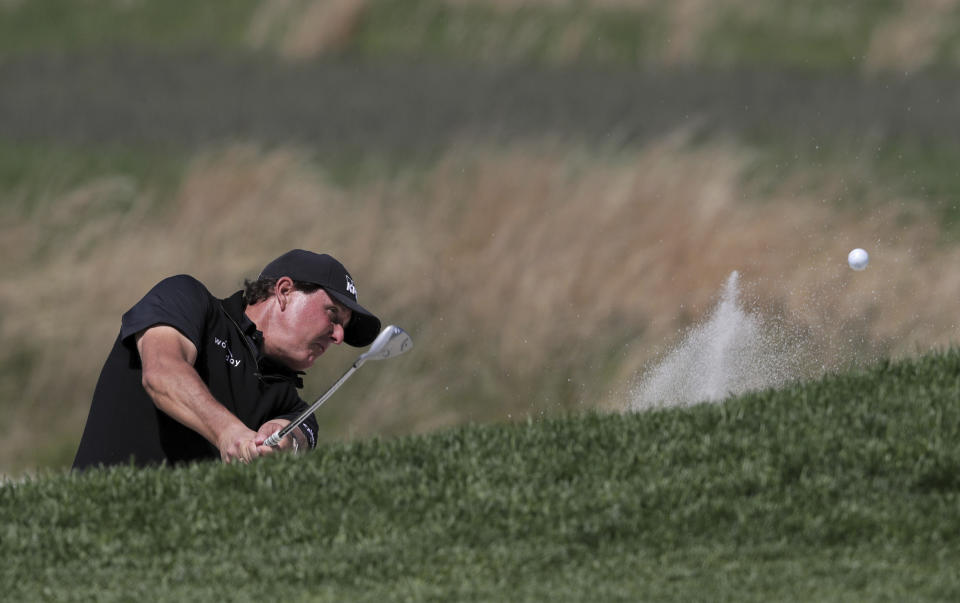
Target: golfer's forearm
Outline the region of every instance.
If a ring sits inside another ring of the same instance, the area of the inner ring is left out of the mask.
[[[185,363],[181,365],[167,366],[143,374],[143,386],[158,408],[182,424],[197,432],[214,445],[219,447],[219,436],[223,431],[242,423],[210,394],[209,390],[191,365]]]

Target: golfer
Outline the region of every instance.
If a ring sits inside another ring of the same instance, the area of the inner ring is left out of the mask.
[[[246,462],[276,450],[262,443],[309,407],[296,391],[303,385],[300,377],[330,345],[345,343],[359,347],[370,345],[381,330],[379,319],[357,303],[357,288],[345,267],[331,256],[298,249],[280,256],[265,267],[258,278],[227,299],[217,299],[195,278],[183,274],[162,280],[122,317],[120,332],[100,374],[73,468],[132,463],[138,466],[182,463],[205,459]],[[318,423],[313,416],[280,442],[278,449],[315,448]]]

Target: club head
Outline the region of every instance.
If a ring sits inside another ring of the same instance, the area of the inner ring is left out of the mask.
[[[367,352],[363,353],[360,360],[364,361],[370,359],[380,360],[390,358],[404,353],[413,347],[412,338],[401,328],[393,325],[389,325],[383,329],[371,345]]]

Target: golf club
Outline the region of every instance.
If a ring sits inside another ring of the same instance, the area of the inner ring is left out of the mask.
[[[412,348],[413,344],[411,337],[401,328],[390,324],[382,330],[366,352],[360,355],[350,368],[319,398],[306,410],[292,422],[266,439],[263,445],[270,446],[277,446],[284,437],[301,424],[319,408],[354,372],[368,360],[378,360],[387,359],[401,354]]]

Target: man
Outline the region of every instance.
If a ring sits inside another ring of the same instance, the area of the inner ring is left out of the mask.
[[[99,377],[84,432],[73,465],[75,469],[132,462],[139,466],[163,463],[175,464],[210,458],[245,462],[275,451],[262,443],[309,407],[298,395],[302,375],[329,346],[344,343],[359,347],[369,345],[378,335],[381,321],[358,303],[355,284],[344,266],[333,257],[296,249],[269,263],[255,282],[246,282],[246,288],[225,299],[215,298],[198,280],[184,274],[163,280],[123,316],[120,332]],[[311,417],[278,444],[281,451],[316,447],[317,421]]]

